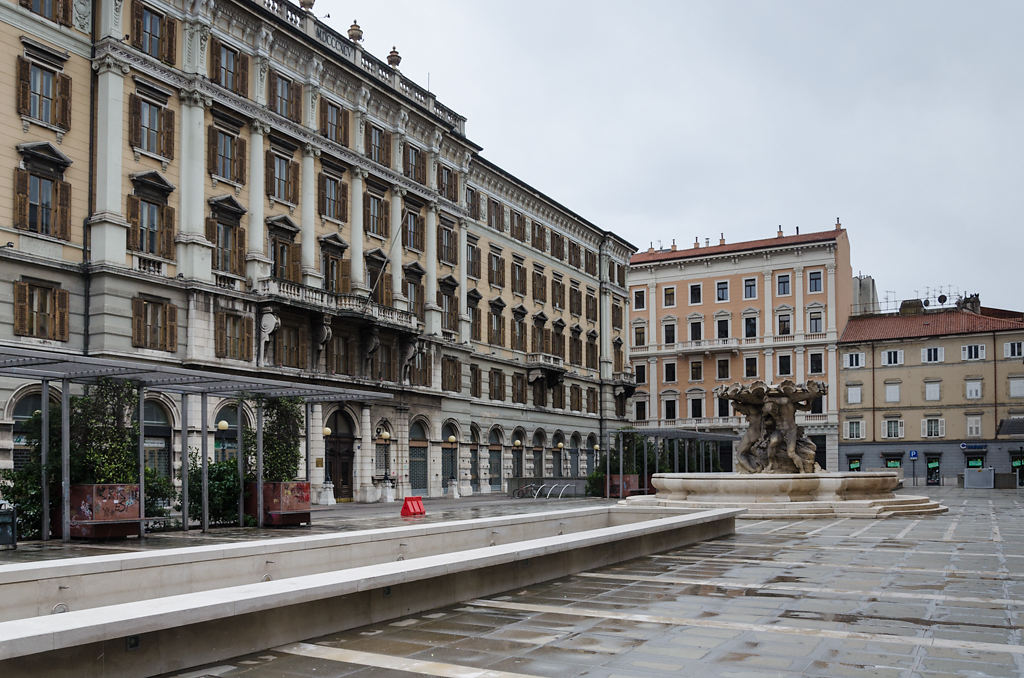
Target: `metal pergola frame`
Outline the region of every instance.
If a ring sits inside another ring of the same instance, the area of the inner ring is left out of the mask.
[[[644,428],[642,429],[622,429],[612,433],[617,441],[616,449],[619,457],[619,498],[623,499],[623,484],[621,480],[624,469],[624,460],[623,437],[633,435],[644,438],[643,460],[644,464],[643,474],[645,491],[650,491],[647,485],[648,469],[647,465],[646,442],[653,439],[656,449],[661,442],[672,441],[674,458],[673,471],[679,473],[679,441],[683,440],[684,472],[690,472],[688,465],[688,453],[692,444],[702,444],[708,442],[731,442],[740,439],[737,435],[706,432],[675,428]],[[606,484],[611,475],[611,449],[605,456]],[[707,449],[701,449],[699,468],[693,472],[706,472],[705,460]],[[632,450],[635,460],[636,452],[636,444],[634,439]],[[654,472],[659,473],[656,454]]]
[[[94,384],[103,378],[130,382],[137,385],[139,430],[138,443],[139,501],[140,505],[139,533],[145,535],[145,432],[144,404],[147,389],[180,394],[182,406],[181,433],[182,472],[182,530],[189,530],[188,492],[188,396],[197,395],[201,398],[202,512],[202,531],[207,531],[209,526],[208,485],[208,395],[238,397],[238,462],[240,482],[239,505],[239,523],[244,526],[244,458],[242,401],[248,397],[297,397],[305,400],[305,481],[310,478],[311,408],[313,403],[325,402],[390,400],[393,395],[310,383],[299,383],[139,361],[96,357],[0,345],[0,376],[41,382],[42,422],[41,447],[43,507],[42,528],[43,539],[49,539],[50,526],[49,503],[49,486],[46,475],[49,452],[49,388],[51,380],[61,382],[61,438],[62,542],[70,541],[70,384]],[[262,423],[263,407],[257,405],[257,519],[259,527],[263,525],[262,468],[263,456]]]

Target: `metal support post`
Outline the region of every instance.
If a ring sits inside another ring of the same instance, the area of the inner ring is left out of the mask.
[[[145,425],[144,417],[145,389],[143,385],[139,385],[138,390],[138,443],[137,447],[138,459],[139,507],[139,536],[144,538],[145,534]]]
[[[70,412],[70,380],[66,378],[62,380],[62,398],[61,415],[62,419],[61,458],[62,510],[62,542],[70,542]]]
[[[202,505],[201,528],[204,533],[208,531],[209,525],[209,510],[208,453],[208,434],[207,430],[208,420],[208,396],[205,392],[201,394],[201,422],[200,426],[201,442],[201,471]]]
[[[263,495],[262,493],[263,485],[263,403],[257,403],[257,459],[256,482],[257,504],[257,526],[263,528]]]
[[[182,413],[181,426],[181,463],[182,497],[181,501],[182,511],[182,527],[183,531],[189,531],[189,505],[188,501],[189,485],[188,426],[188,395],[183,393],[181,396],[181,409]]]
[[[49,380],[44,379],[41,383],[41,414],[42,420],[41,443],[41,460],[42,522],[42,540],[50,540],[50,488],[48,468],[49,456],[50,413]]]
[[[239,518],[239,527],[245,527],[245,509],[244,505],[245,487],[245,469],[246,459],[244,449],[244,432],[243,399],[239,398],[237,403],[236,416],[236,460],[239,482],[238,512]]]

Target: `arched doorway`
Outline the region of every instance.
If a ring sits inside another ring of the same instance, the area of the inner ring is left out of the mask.
[[[552,477],[560,479],[563,475],[563,455],[565,446],[564,441],[564,435],[559,431],[554,434],[552,442]]]
[[[152,469],[160,476],[171,479],[172,453],[172,431],[171,422],[163,405],[155,400],[147,399],[144,404],[143,412],[144,420],[144,449],[145,467]],[[137,416],[132,418],[137,421]]]
[[[490,487],[494,490],[500,490],[501,486],[502,462],[503,436],[501,429],[496,426],[490,430],[488,445]]]
[[[525,430],[521,428],[514,429],[512,441],[513,445],[512,455],[513,453],[513,477],[517,478],[521,478],[525,477],[525,458],[527,443]]]
[[[329,480],[333,483],[335,500],[341,502],[351,502],[353,497],[354,435],[354,424],[348,415],[342,410],[337,410],[331,416],[327,425],[331,430],[331,435],[325,438],[325,480]]]
[[[428,455],[429,445],[426,427],[422,420],[417,420],[410,425],[409,436],[409,481],[412,494],[425,495],[428,490]]]
[[[441,482],[443,488],[447,488],[451,482],[457,482],[458,476],[458,461],[459,433],[457,428],[454,423],[449,421],[442,426],[442,455]],[[448,442],[453,438],[455,442]]]
[[[544,447],[546,439],[546,435],[543,429],[537,429],[533,436],[532,445],[533,467],[533,477],[539,479],[544,477]]]
[[[587,468],[588,472],[593,472],[596,468],[597,453],[594,448],[598,445],[596,436],[592,433],[587,437],[586,448],[586,452]]]
[[[479,492],[480,488],[479,458],[480,450],[480,430],[475,424],[471,426],[470,435],[470,443],[468,452],[470,459],[470,483],[471,489],[475,492]]]
[[[581,440],[579,432],[576,432],[571,435],[569,446],[570,452],[570,472],[573,478],[578,478],[581,476],[580,467],[580,454]]]

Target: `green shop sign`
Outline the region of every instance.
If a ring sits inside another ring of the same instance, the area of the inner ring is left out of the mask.
[[[886,462],[886,468],[901,468],[902,464],[901,459],[887,459]]]

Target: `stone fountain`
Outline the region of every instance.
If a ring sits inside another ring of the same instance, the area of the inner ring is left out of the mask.
[[[796,422],[796,411],[809,411],[815,399],[827,394],[827,384],[815,381],[799,384],[786,380],[776,385],[756,381],[748,385],[737,384],[718,386],[715,396],[731,400],[735,411],[746,416],[748,428],[734,450],[735,473],[661,473],[653,475],[653,484],[657,491],[656,496],[634,497],[626,501],[630,504],[701,508],[746,508],[743,518],[844,517],[879,518],[899,514],[943,513],[947,509],[926,497],[894,494],[900,479],[893,471],[826,472],[815,461],[815,445]]]

